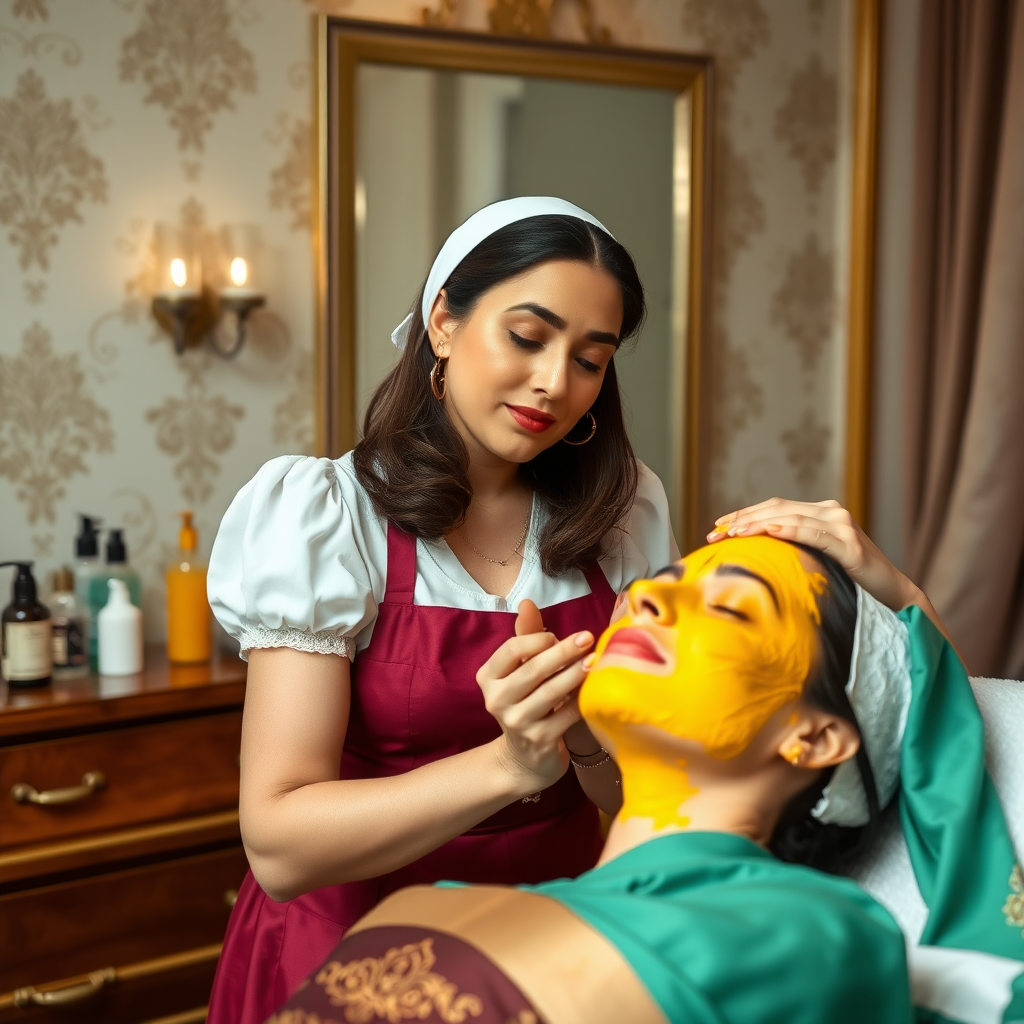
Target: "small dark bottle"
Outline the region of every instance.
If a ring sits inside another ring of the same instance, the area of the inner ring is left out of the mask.
[[[48,685],[52,680],[52,624],[49,609],[38,600],[36,582],[31,572],[33,562],[0,562],[0,566],[15,566],[18,571],[13,582],[11,603],[4,609],[1,617],[2,623],[0,670],[10,686],[23,687]]]

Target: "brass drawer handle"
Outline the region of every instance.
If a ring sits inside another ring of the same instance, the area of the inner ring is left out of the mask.
[[[15,1007],[66,1005],[79,1002],[92,997],[106,985],[115,981],[117,976],[115,968],[107,968],[90,974],[88,981],[75,983],[61,988],[41,992],[33,987],[27,987],[16,990],[12,996]]]
[[[195,1009],[147,1021],[145,1024],[207,1024],[209,1006],[204,1006]],[[313,1020],[313,1017],[308,1017],[307,1020]]]
[[[27,783],[16,783],[11,790],[12,799],[18,803],[28,803],[51,806],[79,802],[89,797],[97,790],[105,786],[106,780],[102,772],[92,771],[85,774],[80,785],[40,792]]]

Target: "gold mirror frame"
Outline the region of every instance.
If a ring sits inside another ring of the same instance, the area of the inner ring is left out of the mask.
[[[356,237],[355,214],[356,162],[356,74],[362,62],[444,70],[478,72],[662,89],[689,95],[691,108],[689,253],[686,263],[686,325],[684,377],[677,392],[685,396],[679,422],[683,434],[676,500],[682,522],[675,523],[683,546],[699,541],[695,534],[706,513],[706,438],[710,437],[709,410],[700,397],[709,393],[708,326],[709,247],[710,121],[712,63],[709,58],[656,51],[610,48],[493,36],[322,16],[318,20],[318,78],[317,229],[316,250],[318,291],[317,328],[317,449],[334,458],[351,449],[356,442]]]
[[[873,398],[873,339],[874,331],[877,186],[882,0],[856,0],[854,11],[854,98],[850,212],[850,252],[847,327],[847,397],[844,472],[844,503],[855,519],[869,532]]]
[[[693,100],[691,237],[689,269],[684,466],[680,468],[682,521],[679,538],[684,550],[701,542],[700,527],[707,522],[707,442],[710,411],[699,395],[709,393],[710,173],[711,60],[665,53],[514,40],[461,32],[448,32],[319,16],[318,21],[317,156],[315,257],[317,269],[317,451],[338,456],[355,443],[355,247],[354,202],[341,207],[340,195],[355,195],[354,102],[355,69],[360,60],[459,70],[479,70],[584,80],[690,88]],[[851,170],[849,286],[846,327],[846,417],[843,498],[852,515],[868,529],[871,471],[875,251],[881,0],[855,0],[853,132]],[[352,270],[344,276],[337,269],[347,265]]]

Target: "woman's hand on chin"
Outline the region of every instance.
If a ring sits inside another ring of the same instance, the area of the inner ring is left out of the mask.
[[[849,512],[836,501],[805,502],[774,498],[723,516],[716,521],[716,529],[707,537],[710,543],[730,537],[767,535],[801,543],[830,555],[845,569],[852,579],[879,601],[895,611],[926,599],[920,589],[893,565],[865,533]]]
[[[496,743],[496,750],[500,763],[512,776],[524,796],[552,786],[568,768],[568,755],[561,736],[579,719],[579,711],[573,696],[586,675],[580,662],[595,641],[590,632],[575,633],[560,641],[551,633],[542,631],[539,614],[531,601],[525,615],[521,613],[516,629],[525,631],[503,643],[476,674],[487,709],[496,719],[503,733]]]

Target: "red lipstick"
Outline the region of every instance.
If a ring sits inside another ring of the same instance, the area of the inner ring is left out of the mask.
[[[556,422],[556,417],[537,409],[521,406],[507,405],[511,415],[518,425],[534,433],[542,433]]]
[[[617,631],[610,639],[605,649],[604,654],[615,654],[662,665],[666,664],[666,660],[651,637],[644,630],[634,627],[626,627]]]

